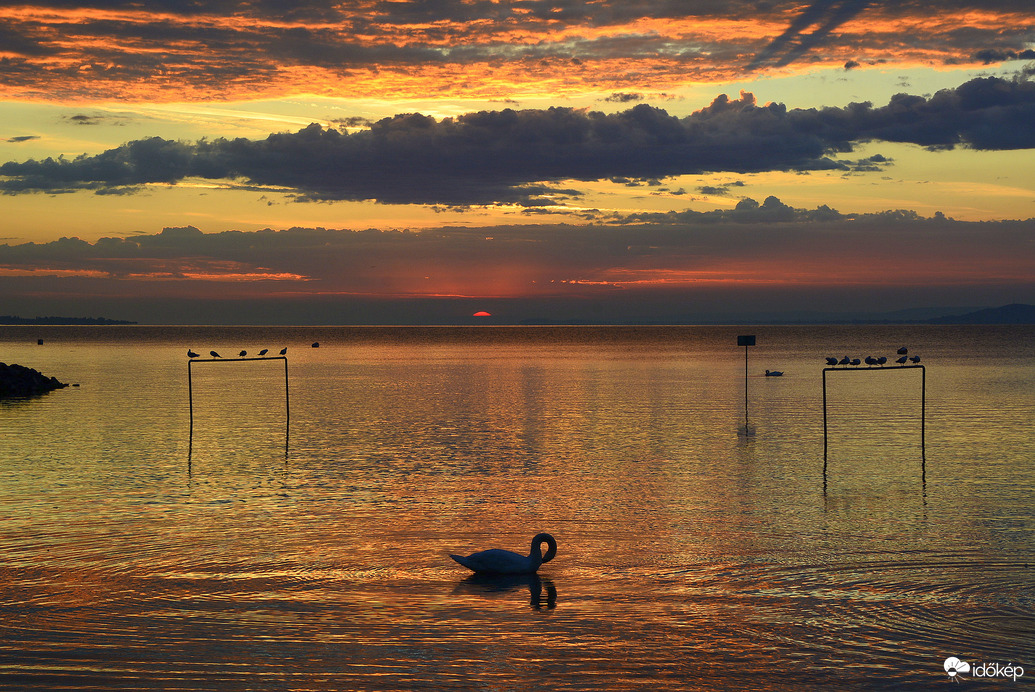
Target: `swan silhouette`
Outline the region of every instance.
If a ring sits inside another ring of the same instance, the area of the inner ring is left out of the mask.
[[[499,575],[504,574],[532,574],[537,572],[541,564],[548,562],[556,556],[557,546],[555,539],[549,533],[539,533],[532,538],[530,554],[526,556],[509,551],[496,548],[474,553],[466,557],[453,554],[449,556],[459,564],[479,574]],[[545,554],[541,553],[541,543],[547,543],[547,550]]]

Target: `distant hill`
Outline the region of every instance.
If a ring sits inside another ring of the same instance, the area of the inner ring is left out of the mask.
[[[1025,304],[1011,304],[1000,307],[984,309],[957,315],[950,315],[924,321],[928,324],[986,324],[990,325],[1001,324],[1035,324],[1035,305]]]
[[[83,318],[50,316],[46,317],[25,318],[14,316],[5,315],[0,317],[0,324],[5,325],[128,325],[137,324],[136,322],[119,320],[115,320],[104,318]]]

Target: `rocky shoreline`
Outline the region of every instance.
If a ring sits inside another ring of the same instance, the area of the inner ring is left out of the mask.
[[[0,362],[0,398],[7,397],[22,397],[42,394],[58,389],[70,386],[54,377],[48,377],[36,370],[16,364],[8,365]]]

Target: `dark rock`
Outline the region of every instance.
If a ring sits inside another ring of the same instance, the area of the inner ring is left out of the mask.
[[[0,362],[0,398],[7,397],[22,397],[42,394],[57,389],[63,388],[70,385],[61,382],[54,377],[48,377],[33,369],[16,364],[8,365]]]

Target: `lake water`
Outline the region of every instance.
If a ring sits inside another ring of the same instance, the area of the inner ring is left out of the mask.
[[[592,327],[433,328],[0,327],[0,357],[80,385],[33,399],[0,401],[0,689],[324,690],[943,689],[952,682],[942,664],[952,655],[972,664],[965,683],[996,670],[996,688],[1028,687],[1035,678],[1035,435],[1035,328],[885,327]],[[559,554],[533,578],[479,581],[447,557],[497,546],[525,553],[539,530],[555,535]],[[823,371],[826,356],[893,355],[904,344],[927,368],[827,373],[827,455],[824,461]],[[284,360],[194,363],[188,376],[187,348],[227,355],[289,346],[286,400]],[[746,428],[744,354],[735,336],[757,334],[748,362]],[[1025,671],[1016,681],[1001,676],[1008,663]]]

